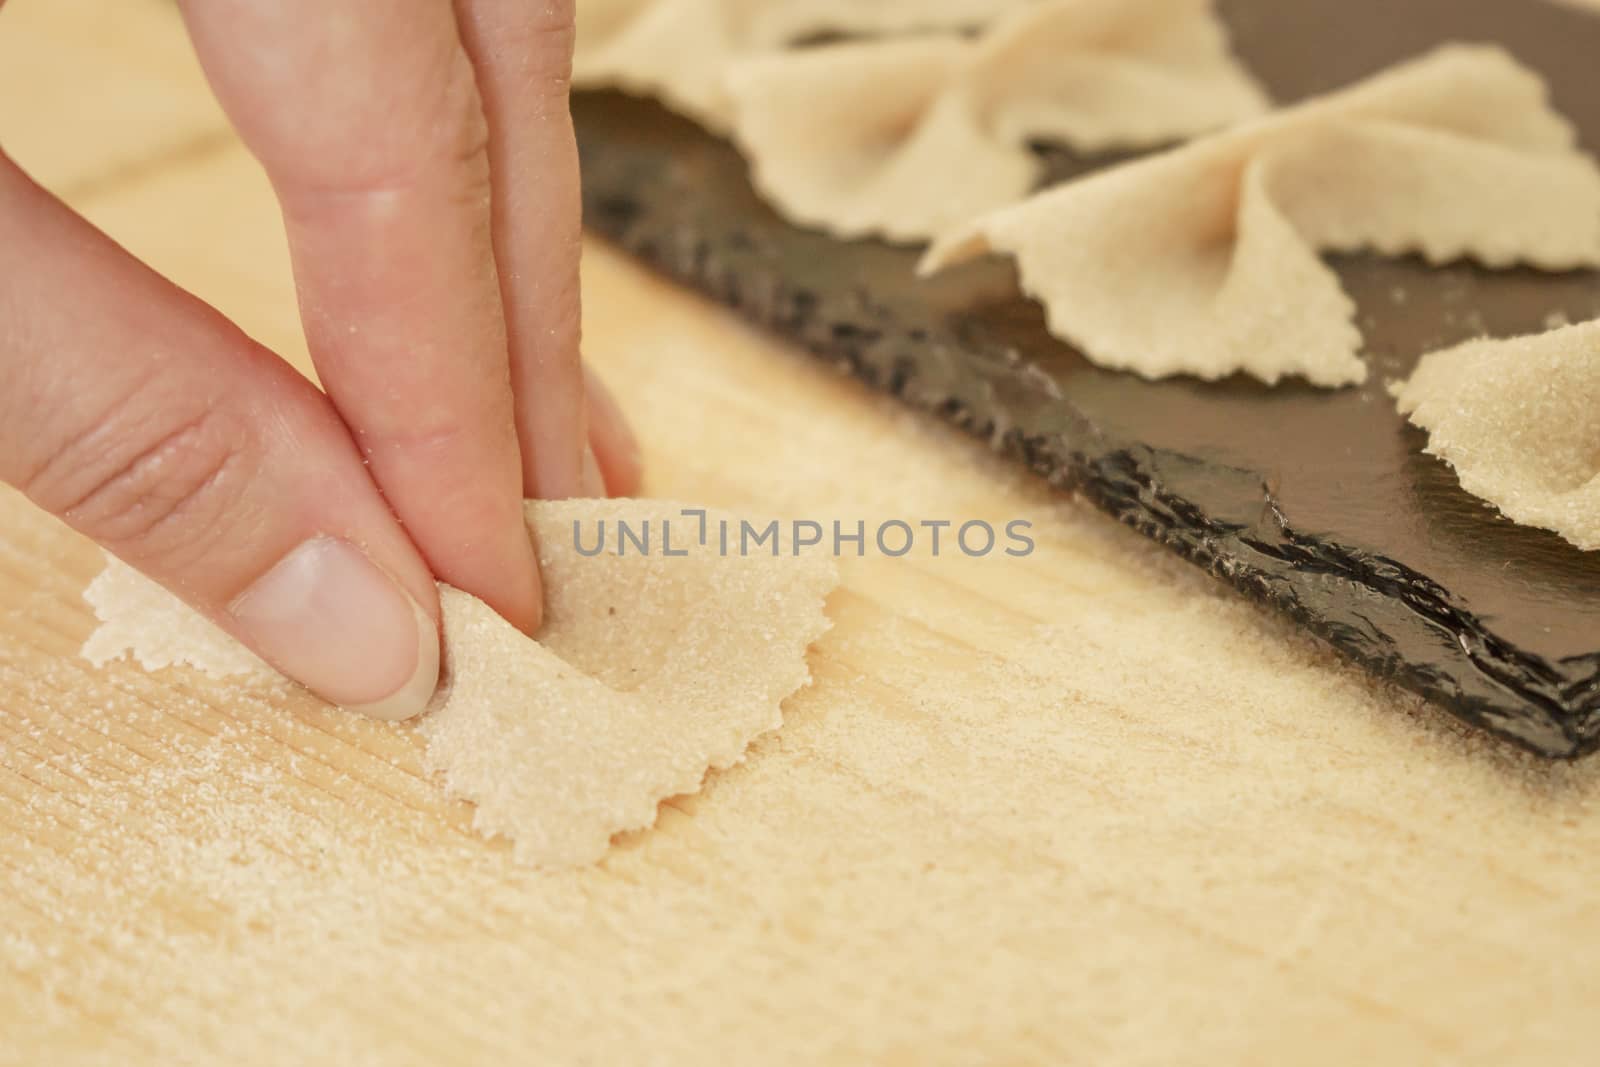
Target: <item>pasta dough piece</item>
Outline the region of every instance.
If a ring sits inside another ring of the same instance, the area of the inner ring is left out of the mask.
[[[1542,80],[1496,47],[1453,45],[1392,69],[1351,88],[1149,159],[1127,164],[990,214],[940,239],[922,263],[925,274],[994,250],[1016,257],[1024,289],[1046,305],[1051,331],[1099,364],[1157,378],[1186,373],[1213,381],[1242,370],[1270,384],[1292,374],[1326,388],[1358,383],[1367,377],[1351,302],[1318,251],[1416,252],[1436,264],[1468,256],[1491,268],[1525,263],[1552,270],[1600,264],[1600,168],[1577,148],[1573,128],[1547,105]]]
[[[571,82],[577,88],[619,88],[635,94],[660,98],[661,102],[717,133],[727,132],[729,110],[722,83],[726,67],[735,56],[757,46],[745,40],[725,0],[580,0],[577,6],[577,35]]]
[[[82,646],[81,655],[97,669],[128,654],[147,672],[174,666],[186,666],[217,678],[253,676],[263,679],[278,677],[275,671],[212,621],[185,605],[177,596],[109,555],[105,569],[86,587],[83,596],[101,622]]]
[[[444,593],[448,683],[436,708],[421,722],[429,765],[441,771],[448,788],[477,804],[473,825],[485,834],[512,838],[519,858],[540,866],[572,866],[600,859],[615,832],[651,826],[661,799],[698,790],[705,772],[738,763],[751,740],[780,726],[780,702],[809,682],[805,650],[828,627],[822,601],[838,580],[831,561],[817,556],[720,555],[713,537],[702,547],[676,506],[583,502],[536,505],[530,512],[546,580],[547,620],[538,644],[521,635],[480,602],[450,589]],[[608,547],[615,548],[616,520],[650,524],[656,552],[583,558],[574,548],[574,522],[581,522],[584,545],[592,545],[600,522],[608,524]],[[689,550],[685,558],[661,554],[662,522],[671,522],[672,551]]]
[[[665,104],[721,134],[730,130],[731,111],[723,80],[730,63],[738,58],[778,49],[803,38],[826,34],[883,34],[976,27],[1037,0],[577,0],[577,43],[573,69],[573,85],[583,88],[613,87],[660,98]]]
[[[845,237],[875,235],[901,241],[927,240],[970,218],[1026,197],[1044,174],[1029,144],[1051,139],[1084,151],[1156,146],[1192,137],[1262,113],[1270,106],[1263,91],[1234,59],[1210,0],[1047,0],[997,23],[979,41],[952,36],[836,45],[767,56],[737,64],[728,78],[736,138],[750,160],[756,185],[788,218]]]
[[[518,632],[478,599],[441,585],[446,655],[445,684],[417,728],[426,741],[425,763],[452,792],[475,803],[474,825],[482,834],[509,838],[520,861],[543,867],[574,866],[599,860],[615,833],[651,826],[661,799],[697,791],[706,772],[739,762],[751,740],[780,726],[780,702],[810,682],[805,650],[829,627],[823,600],[837,583],[836,568],[826,557],[780,552],[720,553],[715,535],[699,543],[699,523],[665,502],[531,502],[527,509],[546,581],[546,619],[537,642]],[[278,675],[203,617],[125,565],[111,560],[88,594],[101,622],[83,652],[98,665],[129,650],[147,667],[189,662],[216,676],[276,679]],[[637,538],[648,528],[651,552],[640,553],[631,539],[618,554],[619,521]],[[586,556],[604,529],[606,552]]]
[[[1581,549],[1600,550],[1600,324],[1599,320],[1540,334],[1507,340],[1480,340],[1423,357],[1411,379],[1396,391],[1399,410],[1430,435],[1426,450],[1454,466],[1463,489],[1492,504],[1514,522],[1552,530]]]

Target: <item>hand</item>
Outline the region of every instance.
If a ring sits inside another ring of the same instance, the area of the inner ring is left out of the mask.
[[[535,555],[521,518],[521,499],[633,493],[638,485],[638,458],[625,421],[580,361],[578,275],[580,219],[578,166],[567,93],[573,38],[573,0],[186,0],[181,5],[199,56],[224,107],[272,181],[288,231],[307,342],[327,395],[202,303],[151,272],[0,158],[0,478],[201,610],[265,658],[330,701],[388,719],[419,713],[437,684],[439,656],[437,578],[477,595],[525,631],[538,626],[542,599]]]

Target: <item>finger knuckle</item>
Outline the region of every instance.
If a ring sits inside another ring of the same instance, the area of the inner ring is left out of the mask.
[[[547,9],[529,16],[522,26],[518,41],[521,53],[528,65],[527,80],[534,90],[563,97],[570,91],[573,55],[576,43],[576,24],[569,5],[553,4]]]
[[[280,167],[279,180],[296,199],[309,198],[314,205],[328,198],[381,196],[433,185],[445,177],[453,187],[488,188],[488,151],[490,131],[474,72],[460,49],[419,70],[400,90],[385,99],[374,95],[319,122],[321,133],[313,137],[315,151],[299,153]]]
[[[570,89],[573,56],[578,32],[574,0],[548,0],[531,4],[523,0],[497,0],[474,8],[480,35],[488,44],[492,67],[503,69],[519,89],[548,98],[564,98]]]
[[[479,436],[479,428],[464,420],[453,411],[438,411],[420,417],[397,418],[381,430],[369,444],[373,450],[386,452],[413,459],[448,456],[464,452]]]
[[[24,488],[31,499],[106,546],[151,565],[180,569],[206,552],[236,513],[253,472],[248,436],[236,420],[223,411],[205,407],[151,413],[126,405],[95,426],[63,440]]]
[[[441,77],[435,100],[424,107],[424,112],[435,116],[427,125],[430,135],[423,147],[425,151],[430,149],[445,162],[487,172],[487,154],[490,132],[483,104],[473,71],[464,54],[459,54]]]
[[[482,10],[489,16],[487,27],[498,40],[515,46],[519,53],[526,55],[547,51],[556,55],[570,54],[577,32],[576,0],[546,0],[531,4],[523,0],[500,0]]]

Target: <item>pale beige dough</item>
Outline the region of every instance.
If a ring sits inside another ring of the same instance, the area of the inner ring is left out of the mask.
[[[1464,489],[1484,500],[1518,523],[1552,530],[1584,550],[1600,550],[1600,324],[1600,320],[1510,340],[1480,340],[1423,357],[1411,379],[1396,391],[1400,411],[1430,434],[1426,451],[1452,464]]]
[[[1496,269],[1522,262],[1553,271],[1600,264],[1600,168],[1577,147],[1572,126],[1548,106],[1542,80],[1496,47],[1452,45],[1384,72],[1355,86],[1147,160],[1137,161],[1052,190],[958,228],[935,244],[922,265],[927,274],[993,250],[1016,257],[1024,289],[1045,304],[1051,330],[1098,364],[1156,378],[1188,373],[1211,381],[1242,371],[1271,384],[1291,375],[1331,388],[1366,380],[1352,302],[1318,252],[1370,250],[1389,255],[1416,253],[1437,264],[1468,257]]]
[[[1037,0],[578,0],[573,83],[580,88],[613,87],[652,97],[719,133],[730,129],[731,111],[723,80],[730,63],[739,58],[774,50],[818,34],[873,35],[979,27],[1011,10],[1027,6]]]
[[[577,6],[577,34],[572,76],[575,88],[619,88],[638,95],[658,97],[662,103],[717,132],[726,132],[728,107],[722,85],[724,73],[732,58],[754,46],[744,40],[722,0],[580,0]]]
[[[781,725],[780,703],[810,682],[805,650],[828,626],[823,600],[838,582],[832,560],[811,553],[720,554],[714,521],[706,545],[699,544],[699,523],[666,502],[530,502],[528,520],[538,543],[547,591],[547,618],[537,642],[519,633],[479,600],[441,585],[446,655],[445,685],[417,727],[427,743],[425,761],[451,792],[475,803],[474,826],[486,836],[510,838],[519,860],[539,867],[568,867],[597,861],[615,833],[652,826],[661,799],[698,791],[706,771],[738,763],[751,741]],[[83,650],[97,664],[130,650],[148,668],[185,662],[218,676],[277,676],[203,617],[114,559],[88,593],[101,624]],[[649,524],[652,553],[616,552],[619,519],[637,533]],[[607,551],[589,558],[576,550],[575,521],[585,548],[593,548],[603,521]],[[663,521],[671,521],[671,557],[662,552]]]
[[[881,236],[900,241],[925,241],[973,217],[1023,198],[1038,184],[1044,171],[1029,142],[1053,140],[1086,152],[1169,144],[1260,114],[1270,106],[1264,92],[1233,56],[1211,0],[1045,0],[997,22],[979,39],[950,35],[853,43],[778,53],[737,63],[728,78],[736,138],[749,159],[757,186],[789,219],[845,237]]]
[[[108,556],[106,568],[85,589],[83,596],[100,621],[83,646],[80,654],[97,668],[127,655],[149,672],[173,666],[190,667],[214,677],[255,676],[264,679],[275,677],[274,670],[214,623],[138,572]]]
[[[669,504],[579,502],[532,505],[530,512],[547,588],[547,620],[537,643],[521,635],[481,603],[458,591],[443,590],[448,686],[419,727],[428,741],[427,764],[442,774],[448,789],[476,803],[474,825],[484,834],[512,839],[519,858],[539,866],[573,866],[600,859],[614,833],[652,825],[661,799],[698,791],[705,772],[738,763],[751,741],[781,725],[780,702],[810,682],[805,649],[828,628],[823,599],[838,582],[831,560],[815,555],[720,555],[714,535],[701,547],[696,523]],[[614,549],[616,520],[652,523],[653,553],[584,557],[574,550],[574,520],[587,547],[595,544],[597,522],[607,522],[609,548]],[[688,557],[668,557],[660,552],[663,521],[671,522],[672,551],[689,550]]]

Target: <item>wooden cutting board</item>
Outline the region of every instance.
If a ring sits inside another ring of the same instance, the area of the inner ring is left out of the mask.
[[[300,694],[236,690],[178,671],[92,670],[74,656],[92,622],[78,595],[99,564],[97,551],[10,493],[0,494],[0,1062],[745,1063],[1592,1063],[1600,933],[1600,764],[1547,766],[1468,736],[1439,714],[1373,685],[1099,516],[1036,485],[594,245],[586,251],[587,351],[633,413],[646,447],[652,494],[753,511],[821,518],[1026,518],[1040,546],[1028,559],[847,560],[832,631],[813,651],[814,686],[788,704],[784,729],[590,870],[556,876],[519,869],[422,775],[412,734],[346,718]],[[124,244],[304,368],[285,250],[266,183],[210,104],[170,7],[159,0],[10,0],[0,12],[0,145]]]

